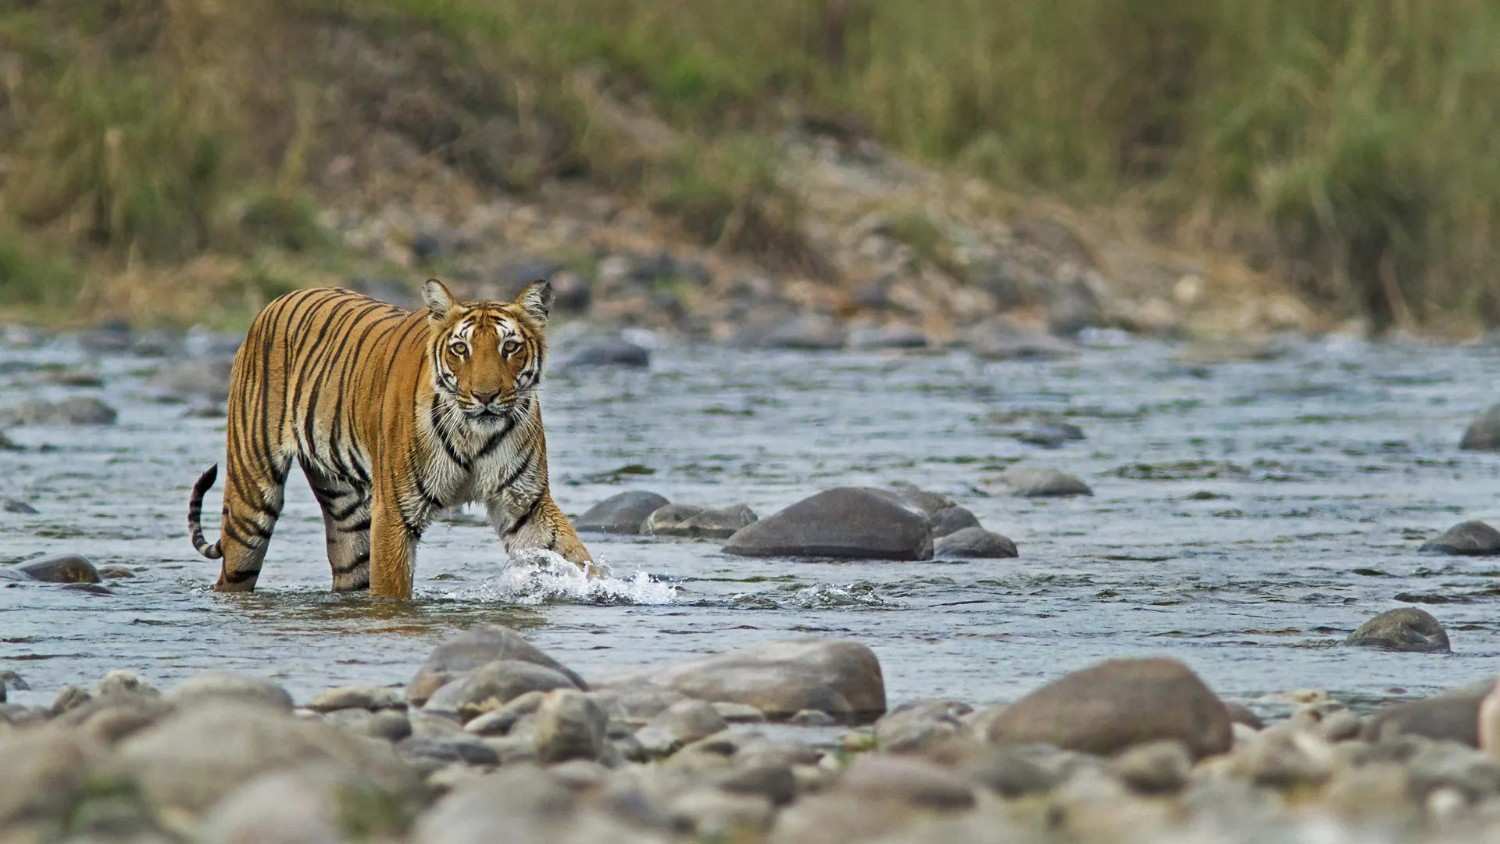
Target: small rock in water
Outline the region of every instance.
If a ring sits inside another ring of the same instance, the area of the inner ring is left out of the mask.
[[[7,437],[3,431],[0,431],[0,451],[22,451],[23,447]]]
[[[650,362],[650,351],[644,347],[619,337],[615,337],[592,341],[567,358],[563,365],[564,369],[572,369],[594,367],[610,367],[647,368]]]
[[[149,381],[150,386],[174,399],[185,401],[197,400],[219,407],[227,400],[232,363],[232,359],[225,357],[182,360],[160,370]]]
[[[1468,426],[1461,439],[1460,448],[1466,450],[1500,450],[1500,404],[1496,404],[1486,410]]]
[[[30,399],[8,408],[0,409],[0,425],[109,425],[116,421],[117,411],[95,397],[73,397],[54,402],[41,399]]]
[[[16,568],[34,580],[50,583],[82,583],[93,584],[101,582],[99,573],[89,561],[79,556],[71,555],[51,558],[21,565]]]
[[[807,708],[826,712],[846,722],[870,722],[885,712],[885,690],[880,665],[873,652],[862,644],[842,639],[771,642],[675,665],[652,669],[613,681],[610,686],[626,688],[636,686],[663,687],[702,701],[746,703],[773,719],[786,719]]]
[[[652,535],[719,538],[727,538],[740,529],[756,521],[758,516],[747,506],[742,504],[720,509],[715,509],[679,504],[668,504],[652,512],[641,526],[641,533]]]
[[[1091,488],[1076,476],[1053,469],[1017,466],[1007,469],[997,479],[1019,497],[1062,497],[1093,494]]]
[[[947,536],[965,528],[980,528],[980,521],[969,509],[956,505],[939,509],[931,518],[931,524],[932,536],[936,539]]]
[[[963,558],[1012,558],[1018,556],[1018,551],[1013,541],[1002,535],[977,527],[967,527],[938,539],[934,546],[934,557],[940,559]]]
[[[1345,645],[1376,648],[1395,651],[1448,653],[1451,648],[1446,631],[1434,616],[1422,609],[1407,607],[1381,613],[1363,624],[1346,638]]]
[[[743,556],[781,556],[807,558],[827,557],[865,559],[926,560],[932,557],[931,533],[925,515],[901,505],[890,492],[870,488],[838,487],[811,496],[740,530],[730,537],[723,550],[727,553]]]
[[[5,498],[7,499],[0,499],[0,509],[7,513],[29,515],[38,514],[38,510],[28,503],[15,499]],[[3,448],[3,444],[0,444],[0,448]]]
[[[434,649],[407,686],[406,696],[411,705],[420,706],[439,688],[473,670],[499,660],[522,660],[559,672],[578,688],[588,688],[581,678],[510,629],[495,625],[486,625],[470,629]]]
[[[1187,666],[1173,659],[1113,659],[1065,676],[1029,694],[1007,707],[989,725],[989,739],[1004,744],[1041,742],[1065,749],[1107,755],[1141,743],[1162,740],[1179,740],[1195,758],[1225,752],[1232,742],[1229,715],[1222,701]]]
[[[849,347],[858,350],[906,349],[925,348],[929,343],[927,336],[917,329],[909,326],[893,325],[876,327],[868,326],[852,328],[847,337]]]
[[[1046,333],[1022,328],[1006,320],[998,320],[977,327],[969,332],[968,345],[977,356],[993,360],[1051,360],[1075,355],[1077,350],[1072,344]]]
[[[1500,554],[1500,532],[1483,521],[1472,520],[1460,523],[1450,528],[1437,537],[1423,544],[1419,550],[1426,552],[1437,552],[1456,555],[1493,555]]]
[[[136,577],[135,572],[127,567],[121,566],[103,566],[98,569],[99,576],[104,579],[123,579]]]
[[[1021,442],[1046,448],[1059,448],[1065,443],[1084,439],[1083,430],[1077,426],[1069,423],[1047,421],[1036,421],[1011,433],[1012,437]]]
[[[612,496],[594,505],[574,522],[578,530],[588,530],[622,534],[638,534],[647,518],[657,510],[671,503],[666,498],[655,493],[637,490],[629,490]]]
[[[547,692],[536,713],[535,740],[537,756],[544,762],[552,763],[575,759],[597,759],[603,750],[606,734],[607,716],[594,700],[584,693],[569,688]]]

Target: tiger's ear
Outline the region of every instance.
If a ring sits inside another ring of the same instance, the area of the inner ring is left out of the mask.
[[[554,293],[548,280],[542,279],[529,284],[514,300],[514,304],[520,307],[535,321],[545,327],[554,297]]]
[[[445,320],[449,312],[454,306],[454,298],[446,286],[436,278],[430,278],[423,284],[423,298],[429,312],[429,319],[434,322],[440,323]]]

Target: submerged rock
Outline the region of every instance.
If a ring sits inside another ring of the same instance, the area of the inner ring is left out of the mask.
[[[1014,494],[1023,497],[1063,497],[1093,494],[1091,488],[1076,476],[1055,469],[1014,466],[1001,473],[996,479]]]
[[[806,709],[825,712],[845,722],[873,721],[886,711],[885,688],[880,665],[871,649],[857,642],[842,640],[800,640],[765,643],[723,654],[657,668],[613,681],[610,686],[657,685],[701,701],[741,703],[756,707],[770,719],[787,719]]]
[[[1467,427],[1460,441],[1460,448],[1466,450],[1484,450],[1489,451],[1500,450],[1500,403],[1488,408]]]
[[[967,527],[938,539],[934,546],[934,557],[939,559],[960,558],[1010,558],[1018,556],[1018,551],[1013,541],[1002,535],[977,527]]]
[[[818,493],[740,530],[730,537],[723,550],[727,553],[744,556],[829,557],[865,559],[925,560],[932,557],[932,542],[930,528],[924,515],[900,504],[891,493],[870,488],[840,487]]]
[[[414,705],[421,705],[439,688],[464,674],[487,664],[501,660],[521,660],[559,672],[578,688],[588,688],[581,678],[510,629],[494,625],[485,625],[471,629],[440,645],[429,655],[407,687],[406,699]]]
[[[35,580],[50,583],[83,583],[92,584],[99,583],[101,579],[97,570],[87,559],[76,555],[70,555],[46,559],[17,566],[17,570]]]
[[[0,409],[0,425],[74,425],[78,426],[114,424],[118,415],[116,410],[98,399],[91,397],[73,397],[54,402],[42,399],[30,399],[5,409]]]
[[[637,490],[629,490],[609,497],[593,506],[575,521],[575,527],[580,530],[589,530],[623,534],[639,534],[647,518],[657,510],[670,504],[667,498],[655,493]]]
[[[939,510],[931,516],[931,529],[934,539],[944,537],[966,528],[977,528],[981,526],[977,517],[969,509],[956,505],[952,505]]]
[[[1001,744],[1040,742],[1066,749],[1108,755],[1137,744],[1161,740],[1179,740],[1195,758],[1225,752],[1231,745],[1231,729],[1228,711],[1222,701],[1184,664],[1174,659],[1113,659],[1067,675],[1023,697],[1006,708],[989,724],[988,737]]]
[[[567,358],[563,365],[563,369],[571,369],[599,367],[647,368],[650,362],[650,351],[644,347],[619,337],[591,341]]]
[[[652,512],[641,526],[641,533],[652,535],[691,537],[728,538],[740,529],[757,521],[757,516],[749,507],[743,504],[719,509],[712,509],[690,505],[668,504]]]
[[[1454,525],[1437,537],[1423,544],[1419,550],[1426,552],[1437,552],[1456,555],[1493,555],[1500,554],[1500,532],[1483,521],[1471,520]]]
[[[1422,609],[1407,607],[1384,612],[1366,622],[1348,636],[1344,642],[1348,645],[1397,651],[1428,652],[1450,652],[1450,643],[1445,630],[1434,616]]]

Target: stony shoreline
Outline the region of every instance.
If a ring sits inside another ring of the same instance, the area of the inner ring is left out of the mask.
[[[481,625],[438,646],[405,685],[333,689],[299,702],[269,679],[225,673],[201,673],[162,693],[127,671],[114,671],[90,687],[65,686],[49,707],[0,703],[0,840],[243,841],[843,841],[1485,841],[1500,830],[1500,700],[1490,682],[1360,716],[1319,691],[1294,692],[1292,717],[1266,726],[1244,706],[1222,701],[1184,663],[1168,659],[1116,659],[1062,677],[1007,705],[975,707],[959,701],[919,699],[888,709],[881,666],[871,649],[850,640],[806,640],[762,644],[630,676],[582,678],[507,628]],[[23,676],[7,672],[0,686],[23,687]]]

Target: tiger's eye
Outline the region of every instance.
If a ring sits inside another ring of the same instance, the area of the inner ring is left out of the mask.
[[[454,354],[461,357],[467,355],[469,351],[469,348],[467,344],[461,341],[457,341],[450,345],[450,351]]]
[[[507,356],[513,355],[520,349],[522,344],[519,341],[511,340],[505,343],[502,348],[502,353]]]

